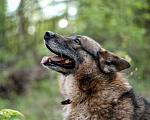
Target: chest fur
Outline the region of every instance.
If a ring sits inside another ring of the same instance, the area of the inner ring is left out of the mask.
[[[115,118],[116,120],[116,116],[118,116],[118,120],[119,118],[123,119],[124,117],[127,118],[127,116],[122,116],[121,112],[125,110],[128,115],[128,119],[129,118],[131,117],[130,112],[131,114],[133,110],[131,104],[130,99],[127,99],[121,102],[121,104],[118,100],[121,95],[127,91],[129,91],[131,88],[129,84],[127,82],[123,81],[115,82],[108,85],[106,86],[108,87],[101,88],[102,84],[105,84],[97,81],[95,83],[93,82],[91,82],[87,84],[86,82],[81,84],[82,83],[74,79],[75,78],[71,75],[66,77],[64,76],[60,76],[59,83],[60,88],[61,92],[65,97],[70,99],[72,102],[71,104],[67,105],[63,108],[65,108],[67,118],[72,120],[77,119],[92,120],[97,119],[101,120],[102,119],[109,119],[110,116]],[[89,89],[91,89],[95,92],[88,92]],[[118,112],[120,111],[116,110],[114,109],[119,109],[121,110],[120,113]],[[119,117],[118,114],[119,114],[121,115]],[[117,104],[119,105],[114,105]]]
[[[66,77],[61,75],[59,79],[59,84],[61,92],[64,96],[65,97],[71,99],[73,101],[78,101],[78,99],[82,96],[81,91],[79,87],[79,85],[78,81],[74,80],[73,76],[71,75],[70,75]]]

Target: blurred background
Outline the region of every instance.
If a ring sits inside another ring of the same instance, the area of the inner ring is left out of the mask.
[[[43,56],[49,55],[51,54],[45,47],[43,43],[43,36],[45,31],[49,30],[65,36],[69,36],[73,34],[83,34],[89,36],[101,44],[106,49],[128,60],[132,65],[132,67],[126,71],[126,76],[137,92],[142,94],[145,97],[150,100],[150,0],[0,0],[0,109],[8,108],[17,110],[21,112],[25,115],[25,120],[62,120],[60,102],[64,100],[59,91],[58,83],[57,79],[58,73],[43,68],[40,62]]]

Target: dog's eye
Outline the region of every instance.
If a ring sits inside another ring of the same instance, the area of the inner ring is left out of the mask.
[[[75,44],[81,45],[80,44],[80,40],[79,39],[75,39],[71,41]]]

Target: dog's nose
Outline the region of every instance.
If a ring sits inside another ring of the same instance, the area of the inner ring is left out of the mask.
[[[46,31],[44,37],[45,41],[47,39],[54,38],[55,36],[56,35],[52,32],[48,31]]]

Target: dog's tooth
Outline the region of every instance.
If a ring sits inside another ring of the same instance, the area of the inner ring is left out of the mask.
[[[66,62],[64,63],[69,63],[69,59],[68,59],[64,61]]]
[[[49,62],[51,62],[51,59],[49,59]]]
[[[72,63],[74,61],[70,60],[69,63]]]

